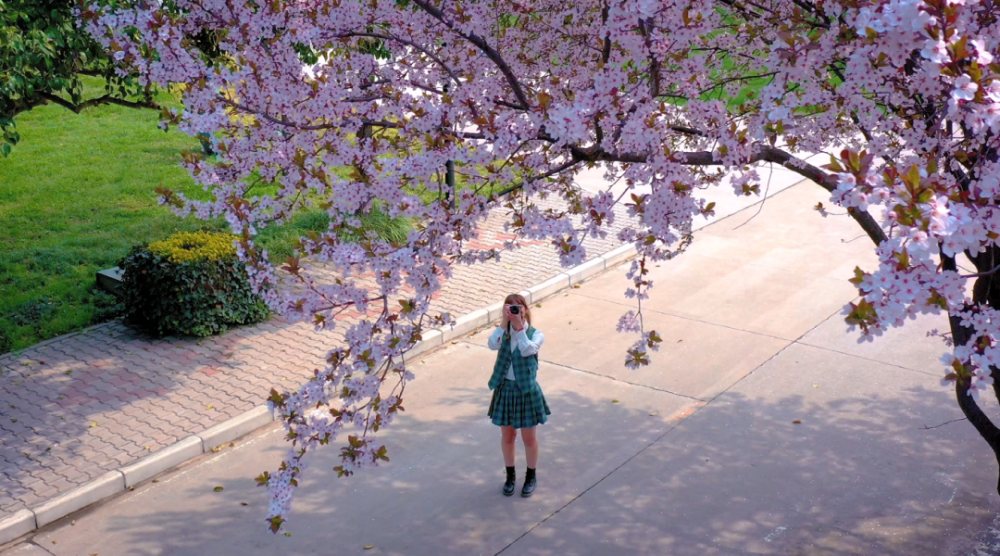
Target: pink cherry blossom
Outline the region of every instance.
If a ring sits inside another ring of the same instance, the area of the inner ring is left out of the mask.
[[[939,40],[926,40],[920,53],[922,57],[934,63],[939,64],[946,63],[949,59],[947,44]]]
[[[951,94],[954,99],[967,101],[973,100],[978,89],[978,84],[972,81],[968,75],[960,75],[955,81],[953,90]]]
[[[628,271],[626,295],[636,307],[618,321],[621,332],[638,335],[624,362],[640,369],[663,340],[642,322],[642,303],[651,293],[650,264],[679,256],[692,241],[695,221],[713,214],[701,191],[727,183],[739,195],[760,195],[760,165],[779,166],[816,182],[856,221],[875,247],[878,263],[850,277],[859,294],[843,314],[865,342],[924,313],[953,315],[945,381],[956,386],[962,411],[975,411],[975,394],[994,385],[991,369],[1000,358],[1000,319],[990,295],[968,294],[1000,270],[1000,77],[995,61],[1000,54],[1000,8],[987,0],[874,0],[862,3],[782,1],[763,3],[657,0],[627,2],[539,0],[390,1],[352,0],[178,0],[119,7],[91,6],[84,24],[120,63],[138,69],[144,84],[183,85],[183,110],[164,112],[162,124],[190,134],[211,133],[217,161],[189,155],[183,165],[212,198],[200,202],[166,190],[161,199],[181,215],[225,219],[240,238],[238,248],[254,287],[274,310],[345,337],[313,379],[295,390],[271,393],[270,402],[281,414],[293,448],[279,469],[260,478],[271,496],[269,524],[279,530],[310,453],[327,443],[340,443],[339,474],[347,476],[385,461],[377,432],[393,420],[412,374],[402,356],[428,328],[447,324],[451,316],[431,313],[431,298],[459,265],[497,260],[524,240],[549,241],[565,266],[587,261],[584,237],[610,237],[635,246],[638,256]],[[330,216],[331,229],[301,240],[302,248],[290,261],[273,261],[253,243],[257,232],[286,222],[303,202],[320,202]],[[351,243],[341,233],[359,229],[359,213],[375,208],[415,223],[405,241],[395,243],[370,236]],[[477,248],[478,228],[491,209],[505,211],[513,239],[496,249]],[[587,194],[574,185],[575,176],[587,166],[604,171],[608,190]],[[444,186],[443,168],[451,160],[464,188],[456,194]],[[312,272],[314,262],[334,264],[342,272],[334,282]],[[298,283],[295,293],[276,288],[279,266]],[[974,421],[983,437],[1000,436],[994,424]],[[217,51],[204,51],[194,36],[217,38]],[[631,221],[614,223],[614,206],[624,203]],[[829,153],[829,165],[808,163],[813,153]],[[558,197],[564,209],[545,208],[539,199]],[[972,262],[976,272],[960,270],[960,256]]]

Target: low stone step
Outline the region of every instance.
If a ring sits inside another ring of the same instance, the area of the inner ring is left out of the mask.
[[[99,271],[96,273],[97,283],[99,287],[119,297],[123,296],[123,270],[117,266],[109,269]]]

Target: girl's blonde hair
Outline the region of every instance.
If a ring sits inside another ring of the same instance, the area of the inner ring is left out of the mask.
[[[525,298],[519,294],[510,294],[505,298],[504,305],[519,305],[523,308],[525,321],[530,325],[531,323],[531,315],[530,308]]]

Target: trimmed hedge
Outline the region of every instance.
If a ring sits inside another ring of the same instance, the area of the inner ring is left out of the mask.
[[[190,335],[202,337],[223,332],[231,325],[256,323],[265,319],[269,312],[262,299],[252,292],[244,266],[237,258],[232,235],[208,232],[185,233],[176,233],[165,241],[151,243],[148,247],[137,247],[118,264],[123,269],[124,315],[127,322],[159,336],[172,335]]]

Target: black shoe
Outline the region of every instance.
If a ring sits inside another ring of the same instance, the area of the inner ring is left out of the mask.
[[[503,487],[503,494],[506,496],[513,496],[516,486],[516,478],[514,470],[515,468],[511,467],[506,470],[507,475],[506,480]]]
[[[521,496],[525,498],[532,496],[536,486],[536,479],[533,475],[526,478],[524,485],[521,492]]]

